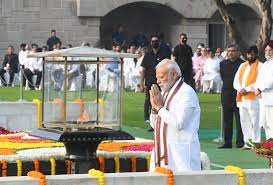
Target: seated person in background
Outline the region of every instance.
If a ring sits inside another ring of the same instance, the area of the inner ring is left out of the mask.
[[[216,56],[213,50],[210,50],[208,54],[208,57],[206,61],[205,62],[203,72],[204,74],[202,78],[203,92],[204,93],[209,93],[212,91],[220,94],[222,86],[222,82],[220,74],[220,65],[221,59]]]
[[[28,81],[28,85],[31,91],[32,90],[39,90],[40,82],[41,84],[42,72],[42,58],[27,58],[26,63],[25,61],[25,66],[24,73],[25,77]],[[36,53],[37,51],[41,52],[42,50],[40,47],[39,50],[37,44],[32,44],[32,48],[30,52],[31,53]],[[36,83],[34,84],[32,80],[32,77],[35,75],[37,75]]]
[[[131,88],[129,89],[133,90],[132,83],[130,77],[131,73],[132,75],[133,69],[134,69],[136,65],[135,63],[135,59],[133,58],[124,58],[124,66],[123,64],[124,69],[123,73],[124,79],[124,87],[127,88]],[[136,46],[132,43],[131,44],[133,45],[130,45],[128,54],[129,53],[135,54],[136,50]]]
[[[220,54],[222,53],[222,49],[221,48],[217,48],[215,52],[215,56],[220,59],[220,61],[224,60],[224,57]]]
[[[14,53],[13,54],[14,50],[13,46],[8,46],[7,50],[7,54],[5,56],[4,61],[0,70],[0,75],[2,83],[5,86],[11,86],[13,82],[14,77],[14,73],[18,73],[19,69],[19,66],[18,55]],[[9,73],[10,76],[9,83],[7,83],[4,77],[4,75],[6,72]]]
[[[42,48],[42,52],[47,52],[48,51],[48,47],[47,46],[43,46]]]
[[[72,80],[80,75],[80,65],[78,64],[71,64],[73,65],[68,65],[68,71],[67,76],[68,74],[67,78],[68,80],[67,89],[70,89],[72,82]]]
[[[146,45],[142,45],[140,49],[140,53],[141,57],[137,59],[137,62],[132,72],[132,73],[129,74],[129,77],[132,84],[132,86],[136,93],[137,92],[138,92],[142,90],[140,86],[141,86],[141,76],[140,72],[142,67],[141,68],[141,64],[145,54],[148,52],[148,47]]]
[[[23,42],[20,46],[21,49],[18,55],[19,62],[20,66],[22,69],[22,70],[24,69],[24,65],[27,59],[28,50],[27,49],[28,46],[24,43]],[[26,81],[25,77],[21,74],[19,75],[22,75],[22,79],[20,78],[22,81],[24,87],[26,85]]]

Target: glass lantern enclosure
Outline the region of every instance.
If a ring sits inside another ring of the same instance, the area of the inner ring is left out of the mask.
[[[123,58],[127,57],[136,58],[139,56],[134,54],[114,53],[116,52],[86,47],[79,47],[43,53],[35,53],[33,57],[43,57],[42,104],[42,124],[43,128],[58,130],[65,132],[85,130],[97,127],[108,128],[116,130],[120,130],[122,121],[122,110],[123,68]]]
[[[81,61],[79,57],[78,61],[74,60],[64,59],[64,61],[51,61],[45,60],[44,64],[43,97],[43,106],[42,123],[44,127],[61,129],[65,131],[73,130],[81,128],[86,128],[102,127],[119,129],[121,125],[121,86],[122,82],[121,73],[122,69],[121,64],[121,60],[111,61],[113,60],[105,61]],[[106,67],[110,65],[117,65],[117,72],[112,72]],[[85,82],[88,78],[88,83]]]

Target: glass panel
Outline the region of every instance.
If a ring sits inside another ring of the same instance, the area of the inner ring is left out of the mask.
[[[67,66],[67,75],[66,82],[67,84],[66,93],[64,92],[65,76],[64,74],[65,64],[45,64],[44,85],[44,125],[47,127],[58,127],[63,126],[65,120],[65,127],[69,130],[74,130],[80,128],[91,128],[96,126],[105,127],[116,129],[120,129],[120,63],[98,64],[95,63],[91,64],[87,62],[83,63],[74,61],[73,65],[70,62]],[[64,114],[65,108],[66,110],[66,114]]]
[[[63,86],[64,78],[64,65],[58,64],[51,64],[45,63],[44,68],[44,87],[43,92],[44,90],[44,108],[43,117],[44,123],[54,123],[52,124],[60,123],[64,123],[64,91],[62,90]]]

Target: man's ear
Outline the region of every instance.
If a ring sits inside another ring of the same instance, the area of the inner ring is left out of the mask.
[[[173,78],[173,79],[177,79],[178,76],[175,70],[172,70],[171,74]]]

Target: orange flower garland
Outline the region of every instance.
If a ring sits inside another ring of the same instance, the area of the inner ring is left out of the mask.
[[[174,179],[172,170],[166,168],[160,167],[156,167],[155,172],[162,174],[167,175],[168,179],[168,185],[174,185]]]
[[[40,185],[46,185],[46,179],[45,175],[39,172],[35,171],[31,171],[27,173],[27,176],[37,179],[41,180],[40,181]]]
[[[36,172],[39,172],[40,170],[39,165],[39,161],[35,159],[34,161],[33,159],[34,164],[34,168]]]
[[[105,161],[103,157],[104,156],[100,156],[98,157],[99,165],[99,169],[101,172],[105,172]]]
[[[67,172],[67,174],[71,174],[71,161],[69,160],[64,161],[66,162]]]
[[[16,150],[14,149],[0,148],[0,155],[12,155],[16,154]]]
[[[131,162],[132,172],[136,172],[136,157],[134,156],[131,157]]]
[[[2,177],[6,177],[7,175],[7,162],[4,160],[1,161],[2,167]]]

